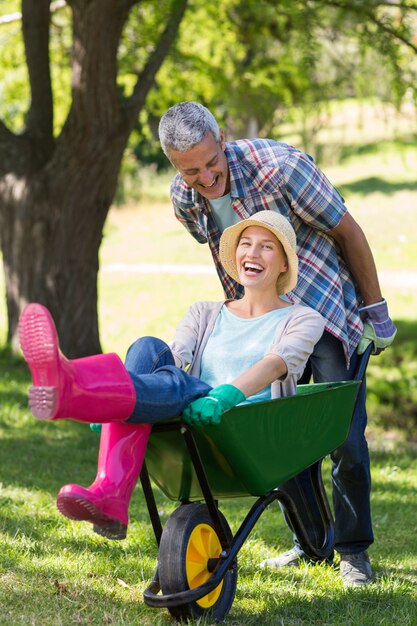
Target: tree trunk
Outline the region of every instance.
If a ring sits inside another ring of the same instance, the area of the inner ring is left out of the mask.
[[[124,141],[122,137],[114,148],[101,149],[98,141],[95,158],[92,154],[82,164],[69,150],[66,142],[59,152],[61,164],[55,167],[56,159],[50,161],[42,173],[38,172],[33,176],[28,175],[8,183],[7,190],[2,190],[2,198],[8,197],[3,223],[1,239],[6,283],[6,295],[8,315],[9,340],[16,345],[16,333],[18,317],[26,302],[37,301],[48,307],[55,319],[63,350],[68,357],[83,356],[100,352],[97,310],[97,292],[98,254],[102,236],[102,230],[115,190]]]
[[[8,318],[8,340],[16,349],[18,317],[27,302],[40,302],[50,309],[57,327],[63,352],[73,358],[100,352],[97,307],[97,276],[99,267],[98,256],[103,227],[116,189],[118,173],[125,146],[156,75],[174,39],[186,8],[187,0],[173,0],[165,28],[159,36],[129,98],[121,99],[117,85],[117,52],[122,30],[132,6],[140,3],[133,0],[66,0],[73,14],[72,103],[68,117],[58,138],[53,137],[53,108],[48,49],[50,0],[22,0],[23,31],[32,98],[28,113],[26,131],[19,136],[11,133],[0,120],[0,239],[5,275]]]

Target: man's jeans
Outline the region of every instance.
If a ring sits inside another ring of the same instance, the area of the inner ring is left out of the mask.
[[[347,441],[331,454],[333,490],[333,502],[335,522],[335,547],[340,554],[354,554],[364,551],[373,541],[370,506],[370,495],[371,483],[369,454],[365,434],[367,419],[365,404],[366,396],[366,387],[364,382],[361,388]],[[353,379],[358,359],[356,352],[352,356],[350,366],[348,371],[341,342],[326,331],[316,346],[311,358],[311,366],[314,382],[331,382]],[[308,472],[303,472],[280,487],[291,495],[295,502],[310,538],[314,545],[321,545],[323,538],[321,519],[313,495]],[[295,549],[303,553],[295,537]],[[338,419],[337,414],[329,415],[329,419]]]
[[[161,340],[153,337],[144,337],[137,340],[128,350],[125,362],[125,366],[132,380],[136,394],[136,403],[132,415],[127,421],[131,423],[146,423],[155,424],[156,422],[176,417],[194,400],[207,394],[212,389],[206,383],[175,366],[174,359],[169,346]]]

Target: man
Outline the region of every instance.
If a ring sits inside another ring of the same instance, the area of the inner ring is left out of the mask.
[[[220,236],[225,228],[261,210],[269,209],[281,213],[291,222],[297,237],[299,261],[298,285],[286,295],[293,302],[301,302],[319,311],[326,320],[326,330],[310,358],[314,382],[352,379],[358,357],[371,342],[375,354],[386,348],[393,340],[396,332],[380,290],[374,260],[364,233],[346,209],[343,199],[308,155],[289,145],[267,139],[243,140],[226,143],[224,134],[208,109],[196,102],[181,102],[168,110],[160,121],[159,136],[163,150],[178,172],[171,186],[171,197],[176,217],[197,241],[209,244],[218,274],[228,298],[236,297],[242,290],[225,272],[219,262],[218,249]],[[340,554],[340,573],[346,586],[359,586],[369,583],[373,578],[367,550],[373,541],[370,507],[370,464],[365,432],[367,419],[365,405],[366,390],[363,384],[347,441],[332,454],[333,501],[335,518],[335,548]],[[283,486],[295,500],[311,539],[320,542],[320,520],[305,472]],[[267,567],[295,566],[307,558],[295,539],[295,546],[289,552],[260,564]]]

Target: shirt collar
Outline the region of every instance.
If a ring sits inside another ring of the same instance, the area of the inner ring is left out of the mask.
[[[237,156],[239,149],[236,143],[227,143],[225,152],[228,164],[230,177],[231,197],[234,198],[244,198],[247,196],[246,185]]]

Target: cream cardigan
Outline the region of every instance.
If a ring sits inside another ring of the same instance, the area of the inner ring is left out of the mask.
[[[279,355],[285,362],[287,366],[287,374],[284,379],[274,381],[271,386],[271,392],[272,398],[293,395],[296,391],[296,384],[303,372],[308,359],[324,330],[324,318],[316,311],[308,307],[296,304],[292,306],[290,311],[277,326],[274,339],[265,354],[272,354]],[[212,332],[218,315],[224,303],[220,302],[198,302],[190,307],[186,315],[180,323],[173,341],[169,344],[174,356],[182,369],[188,369],[188,373],[196,377],[200,377],[201,357],[208,339]],[[240,357],[237,345],[236,350],[236,358]]]

